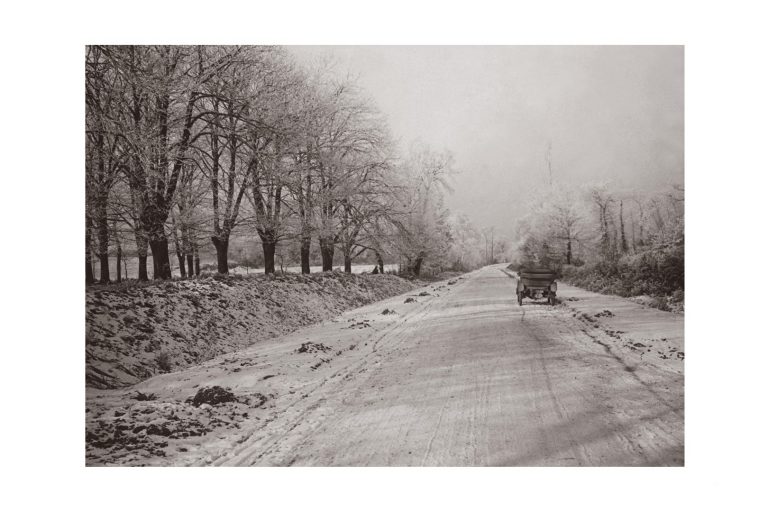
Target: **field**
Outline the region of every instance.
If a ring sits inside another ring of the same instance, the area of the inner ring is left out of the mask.
[[[127,258],[122,269],[122,275],[123,279],[138,279],[138,258]],[[264,274],[264,268],[250,267],[239,265],[229,268],[230,274],[237,275]],[[375,266],[372,264],[361,264],[359,265],[352,265],[352,273],[359,274],[372,272]],[[216,260],[212,258],[206,258],[201,261],[201,268],[205,272],[215,271]],[[172,275],[175,277],[181,277],[179,268],[174,258],[172,261]],[[284,271],[290,273],[301,273],[301,267],[293,265],[288,267],[284,267]],[[114,258],[110,258],[110,269],[111,279],[115,280],[115,267],[116,263]],[[100,271],[100,265],[98,260],[94,259],[94,275],[98,280]],[[390,272],[398,269],[398,264],[385,264],[385,271]],[[309,267],[312,273],[323,271],[320,265]],[[150,255],[148,263],[148,272],[151,279],[152,276],[152,264]],[[336,265],[334,269],[343,270],[343,266]],[[280,273],[280,267],[276,263],[276,271]]]

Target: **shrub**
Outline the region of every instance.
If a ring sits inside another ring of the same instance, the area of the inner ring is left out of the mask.
[[[615,261],[602,261],[580,267],[565,265],[562,269],[562,278],[571,284],[596,292],[626,296],[648,295],[658,297],[654,306],[664,310],[669,310],[666,297],[672,302],[682,302],[684,295],[684,255],[682,245],[672,247],[655,247],[633,256],[627,256]]]

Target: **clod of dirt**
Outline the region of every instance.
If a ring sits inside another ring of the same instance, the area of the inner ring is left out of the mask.
[[[303,353],[326,352],[332,349],[331,348],[321,343],[305,342],[297,350],[298,353]],[[353,324],[350,328],[355,326]]]
[[[409,297],[403,302],[406,304],[410,303],[417,302],[416,299]]]
[[[248,404],[252,407],[260,407],[268,401],[268,397],[260,393],[254,393],[248,400]]]
[[[431,294],[425,291],[421,291],[423,292],[419,293],[419,296],[430,296]]]
[[[156,394],[152,393],[145,393],[138,391],[132,398],[138,401],[151,401],[156,399],[157,398]]]
[[[172,432],[166,425],[162,424],[150,424],[146,429],[146,433],[149,435],[157,435],[166,437],[171,436]]]
[[[453,285],[457,283],[457,281],[455,280],[451,280],[446,283],[449,285]]]
[[[396,314],[396,312],[395,310],[391,310],[387,308],[385,308],[382,312],[381,314],[384,315],[392,314]]]
[[[614,315],[611,311],[607,310],[603,310],[602,312],[595,314],[595,317],[613,317]]]
[[[230,391],[219,386],[213,386],[211,387],[204,387],[198,390],[198,391],[192,399],[192,404],[197,407],[203,404],[216,405],[222,403],[234,402],[236,399],[235,395]]]

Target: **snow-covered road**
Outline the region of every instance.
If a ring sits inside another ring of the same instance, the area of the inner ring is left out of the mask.
[[[123,432],[137,432],[143,443],[104,443],[87,448],[88,464],[213,465],[333,465],[355,466],[466,465],[684,465],[683,316],[651,309],[631,302],[560,285],[562,304],[555,307],[526,301],[522,308],[516,304],[514,281],[496,265],[349,312],[340,317],[176,373],[159,376],[126,390],[88,390],[87,430],[93,436],[118,421]],[[240,398],[261,394],[269,399],[259,407],[222,405],[200,408],[182,402],[199,388],[213,385],[228,387]],[[180,418],[211,430],[203,436],[147,435],[140,423],[172,426]],[[157,395],[154,401],[137,401],[131,398],[138,391]],[[161,447],[146,451],[147,441]]]

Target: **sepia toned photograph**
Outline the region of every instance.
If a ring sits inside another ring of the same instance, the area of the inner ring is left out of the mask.
[[[685,466],[685,271],[684,46],[392,46],[90,45],[83,46],[84,113],[85,373],[85,466],[552,467]]]

